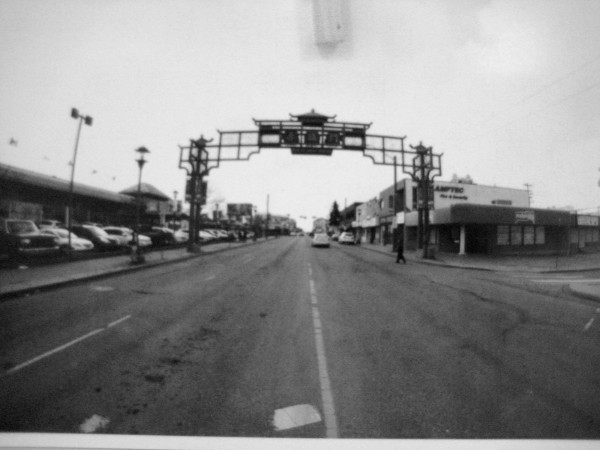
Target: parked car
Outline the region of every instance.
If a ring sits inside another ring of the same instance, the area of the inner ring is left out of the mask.
[[[77,235],[91,241],[97,249],[107,251],[120,249],[124,248],[115,236],[111,236],[105,231],[99,227],[88,225],[73,225],[71,231]]]
[[[218,240],[216,236],[206,230],[199,230],[198,234],[201,241],[204,242],[214,242]]]
[[[41,233],[33,221],[29,220],[11,219],[0,219],[0,255],[5,255],[11,258],[19,258],[19,257],[59,253],[59,246],[56,237]]]
[[[329,236],[325,233],[315,233],[312,239],[312,244],[310,244],[314,247],[330,247],[330,240]]]
[[[153,246],[169,245],[175,242],[175,239],[173,235],[173,231],[167,228],[159,227],[148,225],[141,225],[137,227],[137,232],[146,236],[150,238]]]
[[[354,234],[350,232],[343,232],[339,235],[338,242],[341,244],[352,244],[352,246],[355,242]]]
[[[119,239],[120,243],[125,246],[131,246],[135,243],[135,239],[134,232],[132,229],[125,227],[108,226],[103,228],[108,234]],[[152,245],[152,241],[148,236],[141,234],[138,235],[138,240],[140,247],[144,248]]]
[[[332,234],[331,239],[334,241],[338,241],[340,236],[343,233],[336,232]]]
[[[180,230],[175,231],[173,234],[175,241],[175,242],[179,243],[186,242],[189,240],[189,232],[180,229]]]
[[[214,240],[222,240],[223,238],[222,234],[221,236],[218,230],[214,229],[205,229],[201,231],[204,231],[208,233],[213,236]]]
[[[42,229],[40,233],[49,235],[55,237],[59,246],[61,250],[67,250],[69,247],[69,231],[65,229],[61,228],[46,228]],[[74,251],[86,251],[94,249],[94,243],[87,239],[82,238],[71,232],[71,244],[70,248]]]
[[[39,222],[38,227],[41,230],[45,228],[63,228],[64,224],[60,221],[56,220],[43,220]]]

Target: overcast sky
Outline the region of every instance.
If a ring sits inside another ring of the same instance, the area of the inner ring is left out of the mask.
[[[600,0],[432,0],[349,0],[341,3],[342,43],[325,47],[315,43],[314,0],[153,1],[149,0],[0,0],[0,161],[68,180],[77,127],[69,112],[73,106],[94,119],[93,126],[82,129],[74,181],[117,191],[137,184],[136,147],[145,146],[151,151],[142,178],[169,195],[184,189],[185,172],[178,168],[179,146],[199,137],[218,138],[217,130],[255,130],[253,119],[283,119],[312,110],[337,117],[337,121],[372,122],[369,133],[406,136],[407,145],[422,142],[442,154],[443,180],[469,175],[479,184],[523,188],[525,183],[533,185],[533,207],[571,207],[596,212],[600,202]],[[224,163],[208,176],[210,200],[252,203],[264,212],[268,194],[273,214],[326,216],[334,200],[341,204],[368,200],[393,183],[393,168],[376,166],[358,152],[339,151],[330,157],[291,156],[289,150],[264,150],[247,162]]]

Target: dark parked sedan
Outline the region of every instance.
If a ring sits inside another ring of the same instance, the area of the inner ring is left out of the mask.
[[[155,246],[170,245],[176,242],[173,231],[167,228],[153,226],[147,225],[141,225],[136,229],[139,233],[149,237],[152,241],[152,245]]]

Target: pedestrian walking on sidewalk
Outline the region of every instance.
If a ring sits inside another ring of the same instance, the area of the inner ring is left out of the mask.
[[[397,243],[397,256],[396,263],[399,263],[401,259],[405,265],[406,263],[406,261],[403,254],[403,243],[401,239],[399,239]]]

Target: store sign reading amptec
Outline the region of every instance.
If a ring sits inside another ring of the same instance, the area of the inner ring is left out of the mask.
[[[448,199],[461,200],[468,200],[468,196],[464,195],[464,187],[448,186],[436,185],[433,191],[440,192],[440,198]]]

